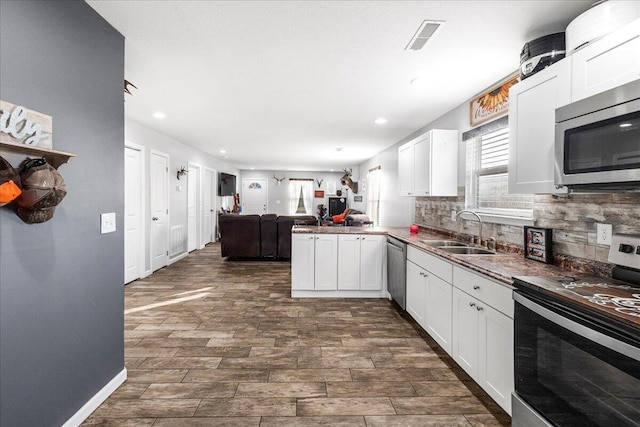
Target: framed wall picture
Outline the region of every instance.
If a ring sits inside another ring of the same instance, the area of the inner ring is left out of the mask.
[[[317,198],[324,198],[324,190],[315,190],[314,193],[314,197]]]
[[[552,228],[541,228],[524,226],[524,246],[525,258],[535,260],[540,262],[549,263],[553,262],[552,245]]]
[[[474,127],[480,124],[508,113],[509,101],[509,88],[518,82],[520,77],[518,72],[474,98],[470,103],[470,125]]]

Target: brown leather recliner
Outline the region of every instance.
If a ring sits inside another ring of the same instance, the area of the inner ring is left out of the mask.
[[[278,257],[283,258],[291,258],[291,231],[294,224],[307,225],[317,225],[317,220],[316,216],[307,215],[303,216],[279,216],[277,220],[278,238]]]
[[[219,217],[219,226],[221,242],[221,253],[222,257],[259,257],[261,237],[260,232],[260,215],[244,215],[226,214]]]
[[[270,257],[274,258],[277,257],[278,242],[277,227],[277,221],[278,215],[274,214],[263,214],[260,218],[260,236],[261,234],[260,253],[260,257]]]

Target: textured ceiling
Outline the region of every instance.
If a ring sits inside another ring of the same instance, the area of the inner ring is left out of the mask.
[[[592,1],[277,1],[87,1],[90,5],[126,37],[125,77],[139,88],[126,98],[126,117],[229,162],[240,168],[314,170],[338,169],[365,161],[519,68],[519,51],[527,40],[565,29],[568,23],[591,5]],[[447,21],[433,39],[420,51],[405,51],[405,47],[424,19]],[[166,114],[165,120],[157,120],[151,115],[158,110]],[[409,82],[419,76],[424,84],[417,88]],[[389,120],[384,126],[373,123],[380,116]]]

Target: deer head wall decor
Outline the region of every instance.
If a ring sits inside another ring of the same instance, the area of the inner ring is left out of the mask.
[[[316,179],[315,180],[317,184],[319,189],[321,188],[321,185],[324,180],[325,179],[319,179],[321,180]]]
[[[274,179],[277,183],[277,185],[281,185],[281,182],[286,179],[286,176],[281,177],[283,178],[278,178],[274,173]]]
[[[341,185],[346,186],[352,190],[354,194],[358,194],[358,183],[353,181],[351,178],[352,174],[352,170],[351,168],[349,169],[343,169],[345,173],[341,178]]]

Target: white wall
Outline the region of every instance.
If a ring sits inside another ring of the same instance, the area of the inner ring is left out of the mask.
[[[342,189],[344,195],[345,187],[340,186],[340,179],[344,174],[341,172],[323,172],[283,171],[246,170],[241,170],[237,185],[240,192],[242,189],[242,179],[267,179],[268,205],[268,209],[267,213],[282,215],[290,215],[289,210],[289,178],[314,179],[313,184],[314,191],[320,189],[325,191],[325,198],[313,198],[313,208],[311,214],[317,216],[317,205],[324,204],[328,209],[328,196],[326,191],[328,182],[332,181],[336,183],[336,189]],[[274,179],[274,174],[279,178],[286,177],[279,186]],[[323,180],[319,189],[316,180]],[[243,199],[241,193],[241,205]],[[353,207],[351,202],[348,206]],[[349,189],[349,196],[352,192]]]
[[[201,172],[206,167],[211,168],[218,172],[223,172],[238,175],[240,171],[233,166],[214,157],[131,120],[125,119],[125,142],[131,142],[145,147],[145,181],[146,195],[145,200],[146,204],[143,216],[145,220],[145,272],[150,273],[150,260],[149,256],[150,238],[150,223],[147,213],[150,209],[149,186],[149,163],[151,150],[159,151],[169,155],[169,228],[178,225],[183,225],[187,230],[187,176],[183,176],[179,181],[176,176],[176,171],[183,166],[187,167],[189,162],[195,163],[201,166]],[[228,198],[215,197],[217,210],[224,203],[229,203]],[[186,252],[187,244],[185,239],[184,246]],[[183,255],[178,253],[174,258]]]
[[[415,197],[399,196],[398,151],[399,146],[432,129],[457,129],[459,133],[458,186],[462,188],[465,184],[465,167],[466,155],[465,146],[462,141],[462,134],[472,128],[469,122],[469,105],[470,99],[437,119],[427,124],[377,155],[359,165],[359,175],[364,177],[372,167],[380,166],[383,173],[381,191],[381,226],[396,227],[402,227],[407,226],[415,220]],[[362,205],[354,203],[354,208],[363,210],[366,205],[366,193]]]

